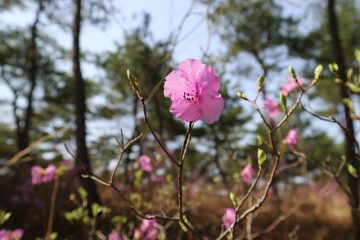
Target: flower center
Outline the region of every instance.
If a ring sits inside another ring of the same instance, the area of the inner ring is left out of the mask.
[[[186,102],[190,103],[194,103],[198,102],[200,93],[199,86],[196,82],[195,88],[190,88],[188,92],[183,92],[183,97]]]

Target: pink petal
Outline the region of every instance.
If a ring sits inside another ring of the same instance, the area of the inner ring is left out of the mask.
[[[114,231],[108,235],[108,240],[122,240],[122,237],[115,231]]]
[[[11,234],[11,239],[21,239],[23,237],[23,233],[24,233],[22,229],[15,229]]]
[[[186,60],[185,60],[179,64],[178,68],[182,77],[191,82],[197,82],[199,79],[199,75],[202,70],[205,69],[206,65],[201,62],[201,61],[193,59],[188,59]]]
[[[202,97],[199,104],[201,111],[201,120],[205,121],[206,123],[211,124],[215,122],[218,119],[222,112],[224,107],[224,101],[222,97],[218,92],[217,95],[213,95],[213,96],[205,94]]]
[[[173,100],[173,101],[170,107],[170,112],[178,118],[184,121],[188,121],[187,122],[200,120],[201,117],[200,112],[200,111],[197,105],[193,103],[189,103],[181,99],[176,99],[178,100]]]
[[[285,141],[288,146],[289,146],[290,150],[295,150],[297,143],[298,139],[297,141],[298,136],[297,138],[297,133],[296,129],[290,129],[286,137]]]
[[[202,81],[202,94],[205,90],[205,92],[218,92],[220,88],[220,79],[216,74],[214,69],[210,67],[206,67],[203,71],[200,72],[200,78]]]
[[[299,85],[303,84],[306,81],[302,78],[298,78],[298,84],[295,80],[291,78],[282,86],[280,91],[282,95],[286,96],[290,94],[291,92],[299,87]]]
[[[247,164],[244,168],[242,172],[241,171],[241,175],[243,180],[246,184],[250,184],[253,177],[254,171],[251,165],[249,164]]]
[[[31,169],[31,179],[32,185],[36,185],[41,184],[42,174],[44,170],[42,167],[38,166],[33,166]]]
[[[184,92],[186,88],[187,90],[187,84],[186,79],[180,76],[180,71],[173,71],[165,77],[166,80],[164,84],[164,96],[171,99],[173,101],[177,98],[182,98]]]
[[[45,183],[50,182],[54,179],[56,172],[56,167],[53,165],[51,164],[45,169],[43,179],[42,177],[42,182]]]
[[[269,116],[270,117],[274,117],[278,116],[281,112],[280,108],[279,108],[277,103],[273,100],[269,98],[265,98],[264,101],[264,106],[265,110]]]
[[[146,155],[142,155],[141,157],[140,155],[138,162],[139,160],[140,169],[145,172],[152,172],[153,169],[151,163],[151,159]]]
[[[223,214],[222,221],[225,228],[226,229],[227,229],[233,225],[235,223],[236,219],[236,213],[234,209],[232,208],[227,208],[224,215]]]

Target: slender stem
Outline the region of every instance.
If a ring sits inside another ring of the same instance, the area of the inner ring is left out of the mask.
[[[252,184],[251,186],[244,197],[239,204],[236,209],[236,213],[237,215],[242,206],[249,197],[252,192],[254,189],[260,178],[263,171],[263,170],[264,169],[260,168],[257,174],[257,176],[255,180]]]
[[[57,196],[60,184],[60,179],[56,176],[54,180],[54,183],[51,198],[49,215],[47,224],[47,228],[45,236],[45,240],[51,239],[50,238],[50,234],[51,236],[53,226],[54,218],[56,203]]]
[[[181,149],[180,159],[180,163],[178,173],[178,197],[179,215],[179,219],[183,224],[183,193],[182,189],[183,181],[183,174],[184,162],[186,154],[189,144],[191,140],[191,133],[194,123],[192,122],[190,122],[185,136],[184,142]]]
[[[178,167],[180,167],[180,165],[169,152],[162,141],[159,138],[153,129],[150,123],[148,118],[146,106],[145,101],[145,99],[139,95],[139,93],[137,94],[140,96],[140,100],[142,105],[144,116],[144,120],[150,131],[153,136],[160,147],[174,164]]]

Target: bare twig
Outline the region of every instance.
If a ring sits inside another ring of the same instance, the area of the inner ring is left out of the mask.
[[[304,202],[301,202],[296,205],[289,211],[284,214],[280,215],[273,223],[264,229],[258,232],[251,234],[251,237],[254,238],[258,238],[265,234],[269,233],[274,230],[277,226],[288,218],[295,213]]]
[[[31,144],[31,145],[17,153],[3,165],[7,167],[17,164],[23,157],[24,157],[28,154],[35,148],[42,143],[43,143],[53,138],[57,134],[66,132],[68,130],[65,128],[60,129],[60,130],[53,132],[41,137]]]
[[[180,158],[180,164],[178,172],[178,196],[179,218],[181,223],[188,224],[184,221],[183,214],[183,192],[182,188],[183,174],[184,162],[186,154],[189,144],[191,140],[191,133],[194,123],[195,122],[190,122],[185,136],[184,142],[181,149]]]
[[[59,188],[60,184],[60,180],[58,176],[56,176],[54,180],[54,183],[51,197],[50,204],[50,208],[48,220],[47,224],[47,228],[45,236],[45,240],[49,240],[52,232],[53,227],[54,217],[56,205],[56,201]]]
[[[178,221],[178,218],[169,217],[162,215],[155,215],[145,214],[140,211],[136,207],[121,191],[114,183],[113,181],[114,179],[113,175],[114,175],[118,166],[122,159],[123,153],[127,148],[128,148],[136,141],[141,138],[141,133],[139,136],[129,141],[126,145],[122,147],[122,151],[119,158],[117,166],[113,171],[109,181],[102,178],[94,173],[88,171],[88,169],[84,168],[84,170],[88,173],[81,176],[85,178],[90,178],[97,182],[114,190],[120,197],[123,201],[127,203],[127,204],[135,215],[139,217],[139,218],[151,220],[152,219],[160,219],[165,220]],[[74,160],[80,162],[80,165],[82,167],[81,163],[76,157],[69,149],[66,144],[65,147],[67,151],[67,152],[71,155]]]

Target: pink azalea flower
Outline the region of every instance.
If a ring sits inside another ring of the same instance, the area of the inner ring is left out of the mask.
[[[232,208],[227,208],[225,212],[225,213],[222,218],[222,222],[225,228],[226,229],[227,229],[233,225],[235,223],[236,219],[236,213],[234,209]]]
[[[146,155],[141,155],[138,160],[140,168],[143,172],[152,172],[153,168],[152,169],[151,161],[150,157],[149,157]]]
[[[289,95],[291,92],[299,87],[299,85],[303,84],[306,81],[302,78],[298,78],[298,84],[295,80],[291,78],[282,86],[281,87],[280,93],[285,96]]]
[[[219,117],[224,107],[224,100],[219,92],[220,88],[220,79],[216,74],[214,69],[202,63],[201,61],[193,59],[187,59],[180,63],[177,70],[174,70],[165,77],[166,80],[164,86],[164,96],[171,99],[172,103],[170,107],[170,112],[178,118],[186,122],[202,120],[209,124],[214,123]]]
[[[9,238],[10,240],[9,235],[7,230],[1,229],[0,232],[0,240],[9,240]]]
[[[140,230],[142,234],[142,239],[145,240],[154,240],[157,238],[158,232],[156,227],[157,223],[155,219],[150,220],[146,219],[145,218],[142,222],[140,229]]]
[[[285,141],[287,145],[288,145],[290,150],[294,151],[298,140],[297,139],[297,131],[294,129],[290,129],[286,137]]]
[[[281,111],[277,103],[273,100],[269,98],[265,98],[264,101],[264,106],[265,110],[269,117],[274,117],[278,116],[281,112]]]
[[[115,231],[111,232],[108,236],[108,240],[122,240],[122,237],[116,232]]]
[[[246,184],[250,184],[253,177],[254,172],[255,172],[251,165],[252,164],[247,164],[244,168],[241,173],[241,176],[243,180]]]
[[[141,224],[140,228],[135,228],[134,233],[134,239],[141,240],[156,240],[157,236],[158,236],[158,232],[156,227],[157,223],[155,219],[150,220],[146,219],[144,219]]]
[[[53,165],[51,164],[45,169],[39,166],[33,166],[31,170],[32,180],[32,184],[34,185],[38,185],[42,183],[46,183],[50,182],[54,179],[56,172],[56,167]]]
[[[23,230],[21,229],[15,229],[14,231],[10,231],[3,229],[1,230],[0,231],[0,240],[18,240],[22,238],[23,236]]]
[[[16,240],[21,239],[23,236],[23,230],[21,229],[15,229],[11,234],[11,239]]]

